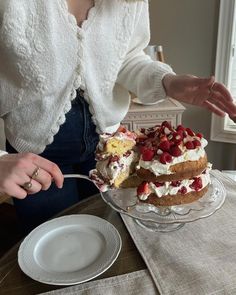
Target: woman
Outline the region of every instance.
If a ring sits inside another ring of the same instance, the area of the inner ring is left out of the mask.
[[[143,51],[150,39],[149,28],[148,1],[122,0],[55,0],[51,1],[45,0],[2,0],[0,6],[0,116],[4,119],[7,142],[6,146],[8,154],[2,151],[0,159],[0,192],[14,196],[14,202],[20,219],[26,230],[29,230],[58,212],[75,203],[82,198],[95,192],[89,184],[72,180],[64,180],[63,173],[88,173],[94,166],[94,153],[99,133],[115,131],[128,111],[129,103],[128,91],[135,93],[142,102],[153,102],[170,96],[180,101],[204,107],[221,116],[227,113],[233,117],[236,113],[236,108],[228,91],[222,84],[214,83],[214,78],[201,79],[190,75],[176,76],[169,65],[152,61]]]

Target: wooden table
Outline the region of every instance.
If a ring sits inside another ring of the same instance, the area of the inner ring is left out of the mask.
[[[98,216],[105,219],[114,225],[120,233],[122,240],[122,248],[118,258],[112,266],[104,273],[95,279],[105,278],[127,273],[147,268],[135,246],[119,214],[109,207],[102,199],[99,194],[94,196],[89,198],[62,212],[59,216],[74,214],[89,214]],[[4,255],[0,261],[0,294],[9,295],[9,294],[20,295],[31,295],[61,288],[63,286],[55,286],[43,284],[33,280],[24,274],[20,269],[17,262],[17,254],[20,243],[18,243],[5,255]]]

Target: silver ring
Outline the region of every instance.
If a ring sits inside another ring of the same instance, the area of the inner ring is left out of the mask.
[[[29,190],[32,186],[31,179],[29,182],[25,182],[22,187],[26,190]]]
[[[36,178],[39,174],[40,169],[38,166],[34,171],[31,177],[31,179],[36,179]]]

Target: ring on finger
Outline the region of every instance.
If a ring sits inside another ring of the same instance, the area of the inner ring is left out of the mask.
[[[29,181],[24,183],[22,187],[27,191],[32,187],[32,183],[31,180]]]
[[[33,173],[31,177],[31,179],[37,179],[35,178],[39,175],[40,167],[36,167],[36,168]]]

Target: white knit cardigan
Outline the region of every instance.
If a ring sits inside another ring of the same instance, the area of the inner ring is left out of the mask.
[[[76,96],[76,89],[80,88],[85,91],[85,98],[89,105],[93,120],[97,127],[98,132],[114,132],[128,111],[129,103],[128,90],[137,94],[140,100],[151,102],[165,98],[165,93],[161,81],[164,75],[173,71],[168,65],[158,62],[154,62],[142,51],[149,44],[149,18],[147,1],[101,0],[95,0],[95,5],[90,11],[87,20],[83,22],[82,28],[78,27],[74,16],[69,13],[66,0],[0,0],[0,117],[4,119],[6,137],[14,148],[20,152],[28,151],[37,153],[41,153],[47,145],[51,143],[60,126],[65,120],[65,114],[71,109],[71,102]]]

